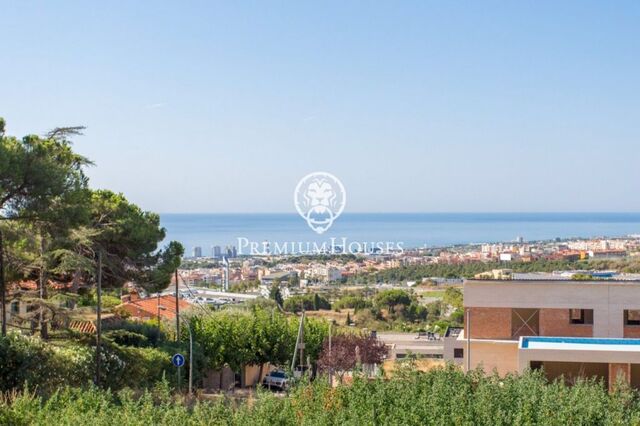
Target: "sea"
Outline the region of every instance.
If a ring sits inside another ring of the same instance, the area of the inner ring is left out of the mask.
[[[165,243],[172,240],[180,241],[185,247],[186,254],[190,256],[195,246],[201,247],[203,256],[212,256],[212,246],[237,246],[244,241],[279,243],[290,242],[325,242],[335,238],[338,242],[345,238],[349,241],[374,242],[401,242],[404,248],[441,247],[464,244],[549,240],[556,239],[605,237],[622,237],[630,235],[640,235],[640,213],[345,213],[339,216],[328,230],[320,235],[313,231],[302,216],[287,213],[257,214],[203,214],[174,213],[161,215],[161,223],[167,232]]]

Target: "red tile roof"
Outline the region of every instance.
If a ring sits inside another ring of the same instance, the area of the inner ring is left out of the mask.
[[[154,297],[143,299],[139,299],[123,303],[122,308],[126,311],[133,317],[141,319],[153,319],[159,316],[164,319],[175,319],[175,296],[166,295],[159,297]],[[188,309],[191,305],[187,301],[180,299],[179,302],[180,311]]]

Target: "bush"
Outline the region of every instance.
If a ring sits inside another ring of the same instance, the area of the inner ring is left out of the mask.
[[[118,330],[112,330],[104,332],[104,337],[111,340],[115,343],[126,346],[143,347],[149,346],[149,339],[145,336],[139,333],[132,332],[125,330],[120,329]]]
[[[45,343],[34,337],[28,337],[12,333],[0,340],[0,392],[23,388],[27,383],[30,388],[37,388],[40,393],[48,394],[63,386],[85,386],[93,380],[95,372],[95,347],[75,342],[56,342],[55,344]],[[170,353],[154,348],[140,348],[121,346],[105,339],[101,353],[102,368],[101,377],[101,385],[117,390],[123,387],[141,388],[149,386],[162,379],[164,374],[174,371],[170,361]]]
[[[23,387],[27,384],[32,387],[36,387],[40,392],[47,393],[65,385],[81,386],[86,384],[93,376],[93,351],[89,348],[74,344],[67,344],[59,346],[54,346],[43,343],[37,338],[12,333],[0,339],[0,389],[6,391]]]
[[[348,295],[342,297],[337,301],[332,306],[337,309],[354,309],[356,312],[361,309],[369,308],[373,307],[373,303],[369,300],[359,296],[352,296]]]
[[[122,304],[122,302],[120,298],[114,296],[104,295],[101,298],[101,302],[103,310],[104,309],[109,309],[113,308]]]
[[[106,332],[110,330],[120,330],[138,334],[143,336],[146,338],[149,345],[156,347],[166,340],[166,336],[158,326],[157,322],[153,321],[143,322],[136,321],[120,320],[121,321],[105,322],[103,329]],[[123,344],[128,344],[123,342],[116,342]],[[133,346],[143,346],[139,345],[133,344]]]
[[[246,311],[233,309],[221,310],[206,316],[192,317],[191,322],[194,339],[202,345],[202,352],[207,359],[208,367],[218,369],[228,364],[236,372],[244,365],[269,362],[274,365],[289,365],[292,357],[299,326],[299,318],[285,315],[276,310],[265,310],[256,306],[252,311]],[[326,321],[314,318],[306,318],[304,323],[305,355],[310,357],[312,362],[317,358],[324,340],[328,333],[328,325]]]
[[[293,425],[375,425],[525,425],[603,425],[640,424],[640,399],[637,392],[622,387],[610,394],[602,383],[593,380],[581,381],[570,387],[560,381],[548,384],[541,373],[528,373],[522,376],[487,377],[476,371],[467,374],[450,367],[422,373],[399,370],[392,379],[366,379],[357,377],[351,385],[332,388],[324,379],[294,387],[287,397],[279,397],[268,392],[259,392],[255,399],[231,404],[222,399],[197,401],[187,405],[181,398],[172,398],[165,387],[157,387],[135,398],[131,392],[114,392],[95,389],[63,389],[47,400],[25,392],[0,400],[0,424],[28,424],[41,425],[62,424],[137,424],[141,425],[210,424],[231,425],[264,424]]]
[[[290,297],[284,301],[283,308],[285,311],[292,312],[301,312],[303,305],[305,310],[314,311],[323,309],[324,310],[331,310],[331,303],[325,298],[317,294],[310,294],[308,295],[299,295]]]
[[[82,307],[97,306],[97,301],[96,290],[85,291],[87,290],[80,292],[79,291],[78,306]],[[103,309],[108,309],[113,308],[122,304],[121,299],[117,296],[106,294],[101,294],[101,301]]]
[[[374,300],[377,307],[382,308],[391,308],[397,305],[403,305],[407,306],[411,304],[412,300],[410,295],[406,292],[402,290],[396,289],[391,289],[389,290],[385,290],[380,292],[375,295]]]

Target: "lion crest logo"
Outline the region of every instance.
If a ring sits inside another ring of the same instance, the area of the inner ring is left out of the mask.
[[[302,178],[297,185],[294,192],[294,204],[299,214],[306,220],[309,227],[318,234],[321,234],[328,230],[344,210],[346,202],[346,193],[344,187],[338,178],[329,173],[323,172],[314,172]]]

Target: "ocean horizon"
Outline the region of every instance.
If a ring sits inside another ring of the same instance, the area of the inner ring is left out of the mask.
[[[372,242],[402,242],[405,248],[424,247],[438,247],[462,244],[512,242],[520,238],[529,241],[576,238],[621,237],[640,233],[640,213],[632,212],[552,213],[345,213],[338,217],[329,230],[320,235],[311,230],[304,219],[295,213],[167,213],[161,214],[161,224],[168,232],[164,243],[173,240],[180,241],[185,247],[188,256],[196,245],[202,248],[203,255],[210,256],[212,246],[238,245],[238,238],[245,238],[251,241],[288,242],[327,242],[334,238],[339,241],[346,237],[349,241]]]

